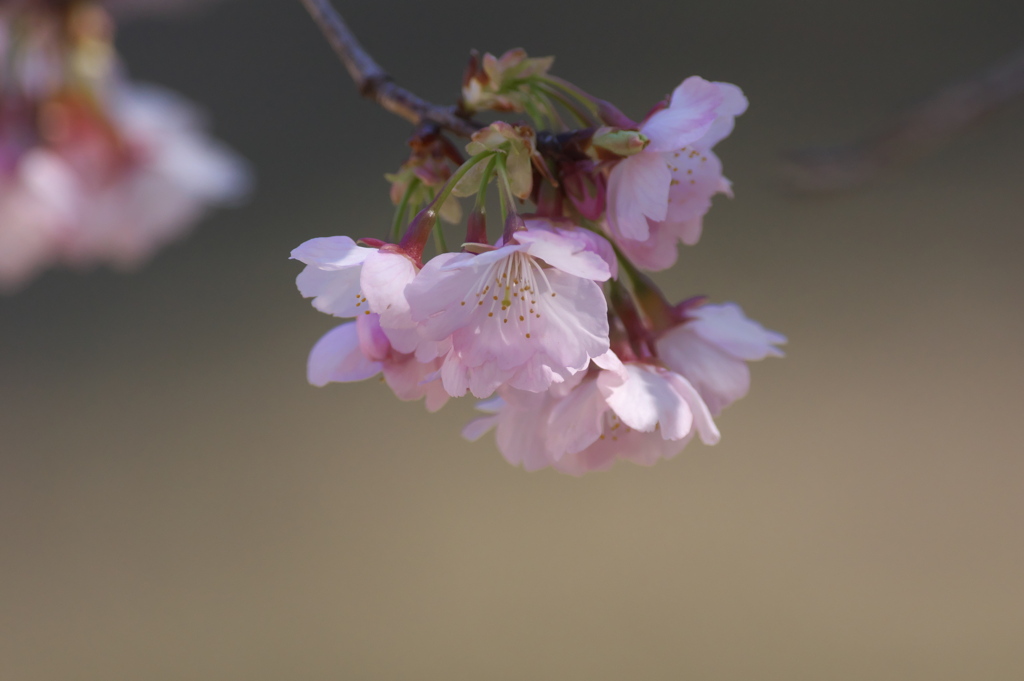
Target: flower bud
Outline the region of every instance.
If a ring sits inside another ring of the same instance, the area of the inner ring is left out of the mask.
[[[533,129],[527,126],[511,125],[502,121],[498,121],[474,134],[472,140],[466,147],[467,153],[473,156],[488,151],[495,151],[506,155],[505,165],[508,171],[510,189],[515,196],[522,199],[529,197],[532,190],[532,170],[533,158],[536,154],[535,143],[536,134]],[[456,196],[467,196],[476,192],[482,175],[472,172],[465,175],[453,191]],[[483,164],[478,164],[480,174],[484,171]]]
[[[619,157],[628,157],[639,153],[645,149],[650,142],[648,138],[640,132],[632,130],[622,130],[617,128],[603,127],[596,131],[591,141],[590,155],[596,159],[610,154]]]
[[[471,54],[471,59],[463,79],[462,93],[464,106],[473,111],[488,110],[524,112],[524,102],[530,95],[527,81],[540,76],[545,76],[553,63],[553,57],[529,58],[523,49],[517,48],[508,51],[499,58],[489,53],[484,55],[481,60],[476,52]]]

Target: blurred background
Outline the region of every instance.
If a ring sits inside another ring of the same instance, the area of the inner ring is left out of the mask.
[[[216,134],[247,156],[257,171],[258,192],[245,208],[219,213],[136,273],[51,271],[0,304],[0,680],[9,681],[424,679],[928,680],[1024,679],[1024,274],[1024,102],[1006,107],[935,153],[851,193],[807,196],[790,194],[777,174],[781,151],[855,139],[953,79],[966,77],[1019,47],[1024,5],[1006,0],[673,3],[522,0],[506,5],[455,1],[335,2],[366,46],[400,83],[437,102],[454,102],[469,48],[558,55],[555,72],[638,117],[691,73],[740,84],[752,104],[719,151],[737,198],[716,200],[699,247],[684,249],[679,267],[660,279],[675,299],[706,292],[716,301],[737,300],[751,317],[789,336],[788,358],[756,364],[751,394],[718,419],[724,440],[714,448],[693,444],[675,460],[647,469],[626,464],[579,480],[550,472],[528,474],[504,462],[490,438],[471,445],[458,436],[474,405],[468,397],[430,417],[419,403],[400,403],[378,382],[314,389],[305,382],[305,355],[335,322],[298,296],[289,250],[308,238],[340,234],[381,237],[392,216],[383,175],[403,161],[409,125],[361,99],[298,0],[234,0],[192,14],[136,21],[121,28],[119,43],[133,76],[179,90],[208,109]]]

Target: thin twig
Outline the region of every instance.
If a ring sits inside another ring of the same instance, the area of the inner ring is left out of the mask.
[[[795,188],[806,191],[823,191],[849,188],[867,181],[882,169],[920,156],[976,122],[987,114],[1024,95],[1024,49],[1017,51],[970,78],[947,86],[916,106],[903,113],[887,127],[857,143],[821,149],[790,152],[787,167],[790,181]]]
[[[329,0],[301,0],[330,43],[363,96],[374,100],[385,109],[402,117],[415,125],[431,122],[457,135],[471,137],[481,126],[458,116],[454,107],[441,107],[433,104],[394,83],[391,77],[363,48]]]

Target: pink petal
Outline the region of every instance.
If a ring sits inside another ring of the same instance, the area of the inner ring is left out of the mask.
[[[667,380],[676,392],[687,402],[692,418],[692,422],[704,443],[708,445],[717,444],[720,440],[720,434],[708,408],[692,385],[681,376],[672,372],[665,372]]]
[[[598,378],[599,384],[605,391],[608,404],[625,425],[642,432],[652,432],[666,413],[673,412],[675,417],[671,419],[675,427],[673,432],[685,425],[684,435],[689,428],[685,414],[680,412],[680,408],[683,404],[681,399],[670,387],[667,382],[652,369],[630,363],[626,365],[628,379],[620,385],[608,385],[603,375]]]
[[[767,330],[756,322],[745,317],[740,306],[734,303],[713,305],[703,305],[689,312],[695,319],[687,324],[698,335],[738,358],[750,361],[763,359],[768,356],[782,357],[783,353],[773,345],[786,344],[786,338],[780,334]]]
[[[368,315],[361,315],[356,318],[356,328],[361,352],[367,358],[374,361],[382,361],[388,358],[391,352],[391,346],[387,337],[380,326],[379,315],[372,314]]]
[[[746,111],[749,102],[737,86],[728,83],[716,82],[723,97],[723,101],[716,111],[717,116],[713,124],[701,139],[694,144],[708,150],[731,133],[734,127],[734,118]]]
[[[674,265],[677,259],[677,236],[673,232],[669,222],[649,222],[650,233],[645,241],[639,241],[628,239],[618,239],[617,243],[626,255],[639,267],[653,271],[661,271]]]
[[[522,465],[525,470],[534,471],[550,466],[552,461],[547,452],[546,434],[543,425],[547,420],[547,412],[550,402],[546,394],[515,391],[508,391],[504,393],[507,404],[502,410],[496,433],[496,439],[499,449],[508,461],[514,465]]]
[[[686,222],[705,215],[710,207],[712,197],[721,191],[723,184],[721,160],[712,152],[688,148],[665,155],[670,166],[672,176],[665,222]]]
[[[308,358],[307,369],[308,381],[313,385],[322,387],[330,382],[350,382],[359,381],[372,377],[381,371],[381,364],[366,358],[361,352],[355,322],[348,322],[337,327],[325,334],[313,347]]]
[[[620,161],[612,170],[609,178],[607,215],[612,226],[622,237],[642,241],[648,237],[647,217],[656,220],[664,220],[667,214],[671,173],[661,154],[644,152]]]
[[[451,335],[453,331],[464,325],[473,312],[471,305],[460,305],[468,291],[479,275],[471,269],[456,267],[448,270],[447,265],[471,265],[478,256],[466,253],[448,253],[437,256],[426,263],[414,280],[405,287],[404,294],[410,306],[410,314],[413,320],[425,323],[427,337],[439,340]]]
[[[611,372],[623,380],[627,379],[627,375],[624,365],[614,351],[608,350],[606,353],[592,358],[594,364],[601,368]]]
[[[589,280],[571,276],[553,268],[545,272],[553,295],[543,292],[538,296],[539,310],[547,327],[539,335],[540,344],[548,355],[562,366],[578,371],[586,368],[591,358],[603,355],[609,348],[609,329],[607,315],[607,301],[600,286]]]
[[[469,422],[461,431],[462,437],[470,441],[476,441],[497,425],[499,418],[496,414],[477,418]]]
[[[658,355],[666,366],[685,377],[699,392],[712,414],[718,414],[725,407],[746,395],[750,384],[750,374],[745,362],[728,353],[696,334],[687,323],[668,330],[657,342]]]
[[[367,256],[361,270],[360,281],[361,289],[367,298],[371,309],[380,315],[381,325],[386,328],[404,329],[416,327],[415,322],[411,319],[409,304],[404,294],[405,287],[414,280],[418,271],[416,266],[408,257],[397,253],[375,251]]]
[[[563,454],[580,452],[598,440],[604,428],[604,415],[609,408],[595,380],[592,379],[584,382],[565,397],[554,403],[548,418],[548,441],[550,450],[556,460],[561,458]]]
[[[684,81],[673,93],[669,107],[658,111],[641,125],[640,131],[652,141],[647,149],[654,152],[663,151],[671,151],[690,144],[699,139],[708,131],[716,117],[716,111],[723,101],[723,95],[715,84],[695,76]]]
[[[516,240],[521,244],[527,245],[527,253],[544,261],[553,267],[574,276],[597,281],[606,281],[612,276],[607,260],[595,250],[599,239],[604,241],[600,236],[581,229],[579,235],[567,230],[557,230],[545,229],[531,221],[527,221],[528,230],[516,233]],[[593,238],[583,237],[583,233],[589,233]]]

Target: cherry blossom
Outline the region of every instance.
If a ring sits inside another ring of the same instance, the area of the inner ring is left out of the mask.
[[[578,230],[551,228],[545,223],[526,222],[526,229],[516,232],[510,242],[480,253],[442,254],[432,259],[405,289],[413,320],[422,323],[425,338],[438,341],[451,337],[452,345],[441,372],[445,387],[453,397],[471,392],[478,397],[487,397],[502,384],[537,393],[587,367],[591,359],[608,351],[607,304],[598,282],[609,279],[612,273],[604,257],[594,251],[595,238]]]
[[[11,291],[59,258],[59,245],[64,239],[74,219],[70,197],[74,190],[74,178],[64,164],[51,153],[37,149],[24,154],[9,172],[0,172],[0,290]]]
[[[146,260],[161,246],[185,233],[211,206],[236,202],[247,192],[250,182],[245,162],[204,132],[205,122],[194,106],[166,91],[133,83],[124,78],[111,44],[111,21],[97,3],[19,3],[7,5],[0,12],[0,156],[0,284],[9,291],[45,267],[53,264],[135,266]]]
[[[667,208],[664,219],[660,221],[652,216],[647,218],[648,234],[646,239],[627,238],[620,230],[613,229],[618,244],[635,263],[647,269],[658,271],[671,267],[677,259],[677,242],[695,246],[701,235],[704,216],[710,208],[712,197],[719,193],[732,197],[731,183],[723,176],[721,161],[710,149],[732,132],[735,117],[746,111],[747,101],[737,86],[726,83],[716,83],[723,100],[716,110],[716,117],[707,132],[697,140],[670,152],[662,154],[670,172]]]
[[[439,410],[449,399],[438,378],[441,360],[437,359],[424,363],[417,361],[414,356],[395,351],[380,326],[378,315],[358,316],[355,321],[345,323],[331,330],[316,343],[310,353],[307,368],[307,378],[312,385],[323,386],[331,382],[355,382],[365,380],[382,373],[385,381],[399,399],[407,402],[425,398],[425,406],[430,413]]]
[[[178,238],[197,221],[210,205],[238,202],[249,191],[249,176],[245,163],[230,150],[205,135],[201,130],[202,120],[193,107],[173,93],[149,87],[123,86],[110,104],[109,116],[119,135],[121,148],[104,147],[86,136],[68,139],[56,149],[78,179],[75,196],[76,223],[62,247],[63,260],[72,264],[109,263],[124,267],[139,265],[170,240]]]
[[[710,206],[711,197],[718,192],[730,193],[730,184],[722,177],[720,160],[709,150],[731,132],[735,117],[745,111],[747,103],[740,90],[731,84],[710,82],[692,76],[675,89],[668,107],[657,111],[641,124],[640,132],[651,140],[644,152],[622,159],[612,170],[608,182],[608,222],[613,236],[640,265],[652,269],[664,269],[675,262],[675,240],[693,245],[699,239],[702,218]]]
[[[434,340],[424,337],[422,325],[413,321],[404,291],[420,271],[418,265],[396,246],[388,245],[381,248],[359,246],[348,236],[313,238],[292,251],[291,257],[308,265],[295,280],[303,297],[313,298],[313,307],[330,315],[345,318],[378,314],[382,329],[398,352],[416,355],[420,361],[426,362],[444,354],[451,347],[447,337]]]
[[[547,468],[574,475],[608,469],[621,459],[646,466],[678,455],[695,437],[712,446],[721,438],[713,417],[749,390],[749,361],[776,355],[785,338],[747,319],[736,304],[706,305],[702,296],[673,306],[643,270],[662,270],[676,262],[678,243],[697,244],[713,195],[732,192],[713,147],[729,134],[748,102],[736,86],[690,77],[638,125],[610,104],[549,73],[551,59],[531,60],[519,49],[498,57],[473,55],[464,80],[463,100],[453,109],[433,109],[431,123],[420,127],[409,143],[413,153],[398,174],[388,176],[396,209],[386,241],[335,237],[309,240],[292,253],[307,266],[296,282],[319,311],[356,320],[332,330],[317,343],[309,357],[309,382],[356,381],[381,373],[400,399],[426,399],[428,409],[468,392],[481,399],[480,416],[465,427],[464,436],[475,441],[493,429],[498,449],[509,462],[530,472]],[[460,249],[449,249],[441,222],[451,196],[472,198]],[[503,230],[496,242],[489,233],[487,191],[494,181]],[[498,120],[484,126],[466,115],[485,110],[526,114],[532,122]],[[470,139],[463,154],[445,136],[445,131]],[[405,105],[386,91],[372,91],[388,107]],[[424,257],[432,234],[435,247],[432,257]]]
[[[291,251],[291,257],[307,265],[295,280],[302,297],[311,298],[313,307],[322,312],[344,318],[352,317],[369,312],[368,300],[362,294],[360,280],[363,265],[368,256],[376,249],[358,246],[353,239],[347,236],[312,238]]]
[[[498,447],[509,462],[533,471],[549,466],[559,471],[575,475],[609,468],[618,460],[626,460],[643,465],[652,465],[659,460],[671,458],[683,450],[696,433],[705,444],[716,444],[720,437],[709,410],[694,387],[682,376],[657,365],[633,362],[617,365],[607,361],[605,370],[595,367],[582,378],[540,394],[508,389],[501,390],[498,397],[477,407],[490,414],[472,422],[462,432],[469,439],[476,439],[495,427]]]
[[[747,394],[750,383],[750,372],[745,362],[760,360],[770,356],[782,357],[783,353],[774,346],[786,343],[786,338],[745,317],[740,307],[733,303],[719,305],[708,304],[686,309],[688,320],[665,331],[656,341],[658,355],[666,365],[686,378],[697,390],[714,415],[719,414],[723,408]]]

